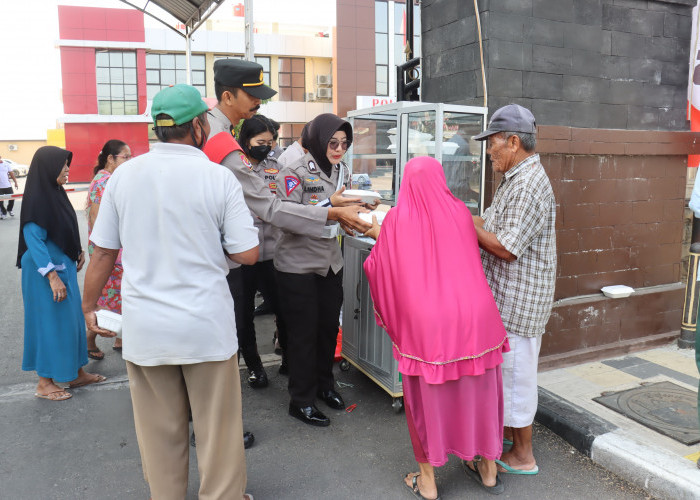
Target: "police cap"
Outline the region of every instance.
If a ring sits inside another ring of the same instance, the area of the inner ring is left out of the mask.
[[[277,92],[264,84],[264,78],[263,67],[259,64],[249,61],[237,59],[221,59],[214,63],[214,81],[227,87],[240,88],[249,94],[260,99],[268,99],[274,96]]]

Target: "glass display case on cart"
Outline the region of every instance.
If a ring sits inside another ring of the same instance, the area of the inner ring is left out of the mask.
[[[379,192],[383,205],[379,207],[386,210],[395,205],[406,161],[418,156],[432,156],[443,165],[448,186],[454,194],[466,204],[474,215],[482,214],[483,198],[485,145],[471,138],[483,130],[487,112],[486,108],[435,103],[399,102],[393,104],[349,112],[347,119],[353,124],[353,142],[346,159],[352,173],[353,188]],[[393,357],[391,339],[375,322],[369,288],[362,266],[374,242],[370,238],[346,235],[344,243],[344,271],[343,336],[341,369],[346,370],[352,365],[364,373],[392,396],[394,409],[399,412],[403,407],[401,377],[397,369],[398,363]]]

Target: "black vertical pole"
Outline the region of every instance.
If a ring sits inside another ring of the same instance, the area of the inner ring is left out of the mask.
[[[406,18],[406,40],[408,44],[409,51],[406,55],[406,61],[411,60],[414,56],[413,46],[414,42],[413,35],[414,37],[414,17],[413,0],[405,0]]]
[[[677,345],[682,348],[691,348],[695,347],[695,336],[698,317],[698,305],[700,294],[700,287],[698,283],[698,264],[700,260],[700,220],[693,216],[692,230],[691,235],[691,242],[688,265],[688,272],[681,327],[681,334]]]

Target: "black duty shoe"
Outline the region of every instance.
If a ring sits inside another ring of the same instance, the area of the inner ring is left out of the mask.
[[[279,374],[284,375],[288,375],[289,373],[289,369],[286,358],[284,357],[283,356],[281,364],[279,368]]]
[[[265,370],[262,367],[258,370],[249,370],[249,374],[248,381],[249,386],[255,389],[258,389],[267,387],[269,382],[268,377]]]
[[[339,393],[332,389],[325,391],[320,391],[317,393],[317,397],[325,402],[329,407],[334,409],[341,410],[345,408],[345,404],[342,398]]]
[[[243,435],[244,448],[247,449],[251,448],[255,441],[254,433],[245,431]]]
[[[330,425],[330,419],[318,410],[314,405],[302,407],[297,406],[290,402],[289,409],[289,415],[305,423],[310,425],[324,427]]]
[[[254,315],[257,316],[271,314],[272,310],[271,306],[264,301],[261,304],[256,307],[254,311]]]

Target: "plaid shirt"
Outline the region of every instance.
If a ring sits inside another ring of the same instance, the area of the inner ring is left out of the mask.
[[[486,277],[492,290],[506,329],[510,333],[528,337],[535,337],[543,334],[552,309],[556,272],[555,216],[556,206],[551,185],[537,154],[527,158],[506,172],[495,193],[492,205],[484,212],[484,229],[495,234],[499,242],[517,258],[514,262],[508,262],[482,250],[482,261]]]

